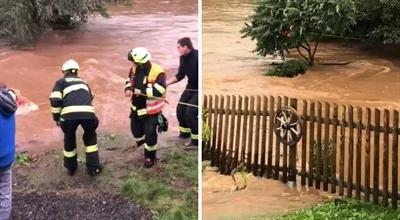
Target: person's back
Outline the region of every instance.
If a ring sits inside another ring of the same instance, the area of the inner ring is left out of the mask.
[[[84,129],[83,140],[85,146],[86,158],[86,165],[88,174],[93,176],[98,174],[103,170],[99,160],[97,141],[97,135],[96,131],[99,122],[92,104],[93,96],[88,84],[78,77],[79,65],[75,60],[67,60],[62,66],[62,72],[65,76],[56,82],[50,95],[50,101],[53,118],[57,125],[60,126],[64,134],[64,166],[67,170],[69,175],[74,175],[78,167],[78,157],[76,147],[76,129],[80,126]]]

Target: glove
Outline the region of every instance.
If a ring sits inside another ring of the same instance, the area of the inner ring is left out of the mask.
[[[142,94],[141,90],[135,88],[133,91],[133,92],[135,95],[139,95]]]
[[[164,115],[160,114],[158,117],[158,125],[157,129],[159,133],[166,132],[168,129],[168,121],[166,117]]]

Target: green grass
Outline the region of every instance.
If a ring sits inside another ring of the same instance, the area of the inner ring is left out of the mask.
[[[198,181],[197,168],[197,153],[175,152],[165,154],[161,160],[161,164],[159,170],[155,172],[156,167],[151,171],[139,169],[132,173],[121,185],[121,194],[132,199],[136,202],[151,209],[154,215],[155,219],[170,220],[174,220],[197,219],[197,185]]]
[[[27,166],[30,162],[29,155],[25,152],[17,152],[15,156],[15,160],[17,164],[23,166]]]
[[[337,200],[321,204],[311,208],[298,211],[294,213],[285,215],[274,219],[281,220],[295,220],[312,219],[317,220],[321,219],[326,220],[342,220],[346,219],[359,220],[393,220],[400,219],[400,210],[396,210],[359,201],[351,200]]]

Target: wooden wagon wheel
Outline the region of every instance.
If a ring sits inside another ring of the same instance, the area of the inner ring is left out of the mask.
[[[297,111],[290,107],[285,106],[285,107],[280,108],[276,113],[274,119],[274,131],[276,135],[280,137],[280,141],[285,144],[292,145],[294,145],[301,139],[302,135],[302,121],[300,117],[297,115]]]

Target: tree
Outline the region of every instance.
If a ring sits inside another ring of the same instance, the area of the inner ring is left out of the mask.
[[[255,9],[255,13],[250,16],[251,24],[246,23],[242,29],[243,37],[249,37],[257,42],[255,51],[258,55],[265,56],[268,54],[273,54],[277,51],[283,58],[285,53],[290,49],[297,49],[298,53],[306,60],[309,65],[313,65],[320,38],[325,34],[340,35],[347,31],[351,26],[355,24],[355,8],[352,0],[260,0]],[[315,41],[314,47],[309,43]]]
[[[356,18],[357,24],[351,31],[348,35],[355,37],[381,42],[385,44],[400,44],[400,0],[355,0],[356,10]]]
[[[96,13],[106,16],[105,0],[31,0],[0,0],[0,36],[7,39],[14,44],[24,45],[34,43],[43,31],[49,28],[73,28],[87,21],[89,15]]]

